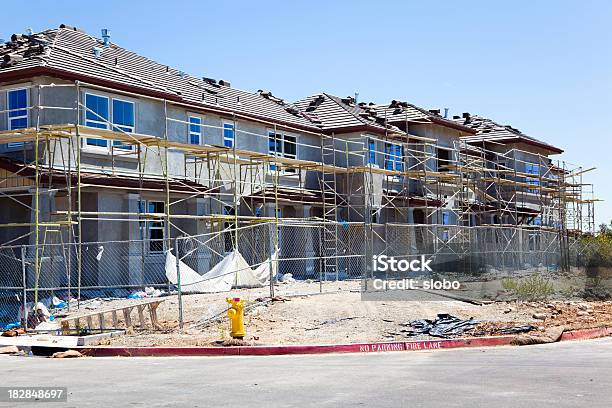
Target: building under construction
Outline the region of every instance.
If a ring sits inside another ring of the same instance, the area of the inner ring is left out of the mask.
[[[259,265],[275,253],[278,269],[298,277],[328,280],[363,276],[372,254],[391,253],[406,257],[424,253],[442,260],[495,253],[500,266],[537,265],[562,268],[569,260],[573,236],[595,232],[593,187],[582,178],[589,169],[553,158],[563,150],[511,128],[470,113],[450,117],[447,110],[426,110],[406,102],[366,103],[322,93],[289,103],[267,91],[249,92],[233,88],[228,81],[196,77],[138,55],[112,43],[107,29],[99,39],[71,26],[63,26],[38,33],[16,34],[0,46],[0,201],[4,209],[0,214],[0,283],[6,294],[67,291],[78,297],[103,291],[169,284],[163,269],[167,252],[183,241],[184,261],[203,274],[228,253],[239,250],[250,265]]]

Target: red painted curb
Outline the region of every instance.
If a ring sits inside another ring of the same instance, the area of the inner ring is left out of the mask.
[[[164,357],[173,356],[254,356],[300,354],[353,353],[364,353],[394,351],[409,351],[477,347],[488,347],[506,345],[510,345],[514,336],[495,336],[491,337],[482,337],[451,339],[397,342],[365,343],[328,345],[294,345],[260,346],[214,347],[87,347],[78,349],[85,355],[96,357],[102,357],[121,356],[125,357],[146,356]],[[612,335],[612,327],[563,332],[560,341],[590,339]]]
[[[365,343],[326,345],[299,345],[214,347],[92,347],[78,349],[84,354],[97,357],[120,356],[211,356],[236,355],[249,356],[301,354],[352,353],[363,353],[393,351],[409,351],[473,347],[508,345],[514,336],[489,337],[415,341],[401,342]]]
[[[563,332],[560,341],[576,340],[591,339],[600,337],[604,337],[612,335],[612,327],[603,327],[601,328],[585,329]]]

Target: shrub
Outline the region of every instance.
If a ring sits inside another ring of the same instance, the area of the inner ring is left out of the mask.
[[[502,285],[504,289],[509,290],[520,300],[544,300],[554,293],[553,283],[538,274],[534,274],[530,276],[519,280],[508,278],[502,279]]]

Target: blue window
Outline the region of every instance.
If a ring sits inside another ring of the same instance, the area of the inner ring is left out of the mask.
[[[163,218],[155,218],[153,219],[145,219],[144,221],[140,221],[140,226],[141,236],[148,241],[149,252],[163,252],[164,248],[165,230],[165,224]],[[155,214],[159,217],[163,216],[164,212],[164,202],[154,201],[138,201],[138,208],[140,214]]]
[[[27,108],[28,106],[27,89],[19,89],[17,90],[12,90],[8,92],[9,126],[9,130],[13,130],[26,128],[28,125],[28,113]]]
[[[98,95],[86,94],[86,104],[85,125],[89,127],[108,129],[109,113],[109,99]]]
[[[403,171],[403,146],[389,143],[385,143],[385,169],[392,170]]]
[[[85,126],[102,129],[108,129],[109,113],[109,98],[91,94],[85,94],[85,105],[86,109],[85,116]],[[85,142],[87,146],[108,148],[108,141],[104,139],[92,138],[87,138]]]
[[[278,132],[268,131],[269,145],[269,154],[273,156],[283,157],[293,159],[297,159],[297,138],[294,136]],[[282,171],[286,173],[296,173],[296,168],[286,168]],[[270,165],[270,170],[274,171],[278,169],[276,165]]]
[[[120,131],[128,133],[133,133],[134,131],[135,116],[134,111],[134,103],[117,99],[112,99],[112,107],[113,131]],[[122,141],[113,141],[113,147],[128,150],[133,150],[133,145],[121,142]]]
[[[189,119],[189,144],[199,145],[201,144],[202,124],[202,120],[200,117],[196,117],[190,116]]]
[[[368,139],[368,164],[376,164],[376,144],[374,140],[372,139]]]
[[[540,176],[540,169],[538,164],[532,163],[525,163],[525,172],[534,176],[526,177],[525,178],[526,183],[535,186],[540,186],[539,174]],[[526,190],[531,193],[538,193],[540,189],[536,188],[530,188]]]
[[[394,160],[395,166],[395,170],[400,171],[404,170],[403,169],[403,146],[401,145],[396,145],[395,148],[395,156]]]
[[[282,134],[275,133],[274,131],[268,131],[269,145],[269,154],[273,156],[282,156],[282,140],[283,142]],[[277,166],[273,164],[270,164],[270,171],[277,171]]]
[[[445,225],[449,225],[450,223],[450,214],[447,212],[442,212],[442,224]],[[449,231],[446,229],[443,230],[442,238],[444,242],[447,242],[449,239]]]
[[[117,99],[113,99],[112,104],[112,109],[113,125],[115,125],[113,128],[114,131],[123,131],[129,133],[134,133],[134,103]]]
[[[9,130],[14,130],[27,128],[28,124],[28,98],[27,89],[18,89],[14,90],[7,91],[8,111],[9,109],[8,116],[9,120],[8,127]],[[6,147],[19,147],[23,145],[23,142],[16,142],[12,143],[8,143]]]
[[[235,141],[235,131],[234,124],[228,123],[224,123],[223,128],[223,143],[225,147],[233,148]]]
[[[443,212],[442,215],[442,221],[443,225],[449,225],[450,223],[450,214],[447,212]]]

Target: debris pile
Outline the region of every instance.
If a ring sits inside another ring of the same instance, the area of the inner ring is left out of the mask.
[[[530,324],[518,324],[494,322],[483,322],[473,318],[465,319],[461,319],[455,316],[448,314],[438,314],[435,320],[421,319],[411,321],[400,325],[407,327],[399,332],[406,336],[427,335],[435,337],[449,338],[464,335],[476,336],[499,335],[507,335],[514,334],[525,333],[538,329]]]
[[[145,287],[144,291],[137,291],[129,295],[128,298],[131,299],[154,298],[157,297],[166,296],[167,292],[163,290],[157,289],[153,287]]]
[[[474,336],[481,336],[504,335],[526,333],[531,331],[538,330],[538,328],[529,324],[521,324],[502,322],[483,322],[476,327],[470,334]]]
[[[477,325],[481,322],[472,318],[468,319],[463,319],[447,314],[438,314],[435,320],[424,319],[414,320],[401,325],[409,328],[401,330],[406,336],[425,335],[446,338],[463,335],[465,333],[472,330]]]

